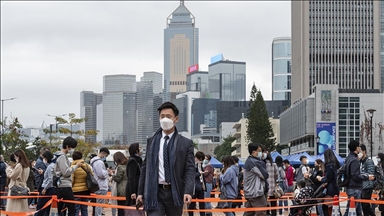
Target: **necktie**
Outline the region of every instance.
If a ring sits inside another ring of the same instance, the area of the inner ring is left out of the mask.
[[[165,178],[165,182],[169,183],[171,182],[170,169],[169,157],[168,150],[168,144],[169,136],[166,136],[164,137],[165,141],[163,147],[163,154],[164,168]]]

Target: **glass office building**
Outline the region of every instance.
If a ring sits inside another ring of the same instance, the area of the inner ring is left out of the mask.
[[[274,39],[272,43],[272,100],[291,100],[291,37],[280,37]]]

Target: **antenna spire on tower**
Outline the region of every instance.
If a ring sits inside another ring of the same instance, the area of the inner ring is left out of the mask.
[[[184,5],[184,0],[180,0],[180,5]]]

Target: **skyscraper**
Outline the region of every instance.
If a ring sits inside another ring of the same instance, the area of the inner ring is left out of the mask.
[[[169,101],[175,98],[176,94],[186,91],[186,75],[188,72],[188,67],[193,65],[198,64],[198,28],[195,28],[195,18],[184,5],[184,0],[181,0],[179,6],[167,19],[167,27],[164,31],[164,101]]]
[[[313,0],[311,1],[292,1],[291,11],[292,33],[292,103],[313,93],[312,87],[316,84],[338,84],[340,89],[381,89],[380,54],[380,1],[366,0],[344,1],[325,1]]]
[[[208,84],[209,98],[218,99],[222,101],[246,101],[246,63],[242,62],[226,60],[220,60],[220,61],[213,63],[209,65],[208,74]]]
[[[290,102],[291,96],[291,37],[280,37],[278,38],[274,38],[272,44],[272,100],[289,100]]]
[[[80,117],[82,118],[86,118],[86,121],[81,124],[81,129],[85,131],[86,132],[90,130],[97,130],[97,107],[102,101],[102,94],[98,93],[94,93],[93,91],[82,91],[80,94]],[[87,135],[85,138],[87,141],[96,142],[96,135]]]
[[[153,90],[153,86],[151,82],[137,82],[136,103],[136,139],[135,141],[140,143],[145,150],[146,148],[147,139],[153,135],[153,121],[154,123],[153,114],[153,109],[154,111],[153,102],[154,97]],[[158,118],[155,119],[158,120]]]
[[[384,90],[384,1],[380,1],[380,27],[381,49],[381,91],[383,94]]]
[[[163,74],[162,74],[158,72],[151,71],[149,72],[144,72],[142,77],[140,79],[141,82],[148,82],[152,83],[153,87],[153,92],[154,94],[158,94],[163,92],[162,86]]]
[[[127,144],[130,142],[135,141],[135,133],[132,133],[132,125],[135,125],[135,99],[136,94],[134,89],[136,81],[136,75],[127,75],[123,74],[121,75],[107,75],[103,77],[103,114],[103,136],[104,144],[108,145],[121,144]]]

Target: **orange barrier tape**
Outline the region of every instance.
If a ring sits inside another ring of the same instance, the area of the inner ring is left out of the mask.
[[[11,216],[9,215],[16,216],[24,216],[33,215],[42,210],[48,207],[52,204],[52,200],[54,199],[50,199],[42,208],[37,211],[31,212],[9,212],[0,210],[0,214],[5,214]]]
[[[49,198],[53,196],[1,196],[0,199],[20,199],[35,198]]]
[[[310,204],[303,205],[287,206],[266,207],[262,207],[246,208],[234,208],[214,209],[206,209],[198,210],[194,209],[188,210],[183,210],[186,212],[207,212],[205,211],[214,212],[236,212],[255,211],[259,211],[276,210],[289,208],[287,209],[296,208],[310,207],[324,204],[329,205],[329,204],[333,204],[336,201],[328,201],[330,202],[325,202]],[[345,201],[349,199],[343,199],[336,202],[338,202],[339,203]]]
[[[114,208],[121,209],[136,210],[136,207],[134,206],[127,206],[117,205],[105,204],[99,203],[85,202],[70,200],[65,200],[59,199],[61,200],[57,200],[57,202],[61,202],[77,204],[81,205],[94,206],[106,208]],[[143,210],[142,208],[139,210]]]
[[[247,201],[243,196],[242,199],[226,200],[218,198],[213,198],[195,199],[190,200],[193,202],[245,202]],[[332,200],[335,198],[312,198],[310,199],[306,199],[309,200]],[[281,201],[286,199],[267,199],[267,202],[274,201]]]
[[[91,199],[93,198],[106,199],[121,200],[126,200],[126,198],[124,197],[109,196],[107,195],[89,195],[91,196],[83,195],[74,195],[74,197],[79,198],[87,198]]]

